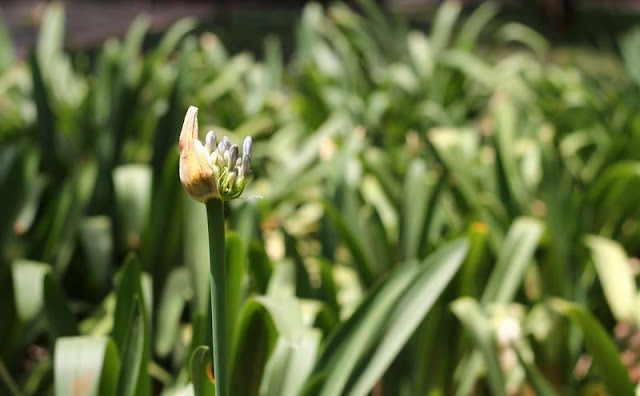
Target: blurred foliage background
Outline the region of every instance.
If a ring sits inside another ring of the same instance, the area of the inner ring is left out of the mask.
[[[489,2],[464,12],[458,2],[443,2],[427,24],[383,12],[373,1],[361,0],[357,11],[343,3],[306,5],[294,18],[289,37],[250,35],[256,51],[228,50],[229,32],[215,35],[189,18],[150,38],[148,17],[137,17],[123,38],[111,38],[92,51],[66,51],[64,44],[65,10],[59,3],[44,6],[36,46],[20,58],[3,22],[0,26],[0,394],[17,395],[170,395],[213,394],[208,372],[210,337],[207,228],[204,206],[189,198],[178,181],[177,137],[188,105],[200,107],[200,126],[239,141],[246,135],[254,136],[254,179],[242,199],[229,203],[227,244],[233,395],[632,395],[640,379],[640,299],[637,288],[640,246],[640,30],[633,28],[580,45],[552,45],[546,37]]]

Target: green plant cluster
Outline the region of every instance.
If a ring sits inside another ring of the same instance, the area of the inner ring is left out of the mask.
[[[253,135],[253,178],[242,197],[226,204],[226,305],[230,386],[232,395],[579,395],[605,391],[613,395],[632,395],[640,378],[640,301],[636,279],[640,241],[639,211],[640,149],[640,30],[621,38],[620,55],[585,54],[563,61],[539,33],[514,22],[496,23],[497,7],[487,2],[463,19],[459,3],[445,2],[436,13],[429,31],[413,30],[404,20],[383,14],[369,1],[361,0],[362,14],[338,3],[327,8],[312,3],[305,7],[298,21],[292,54],[285,60],[278,39],[266,37],[262,60],[247,53],[231,54],[213,33],[193,34],[194,20],[179,21],[150,49],[142,51],[150,22],[139,17],[122,40],[108,39],[92,58],[64,51],[64,10],[56,3],[45,8],[38,44],[27,60],[16,59],[8,34],[0,22],[0,395],[212,395],[209,260],[206,210],[184,192],[178,177],[178,135],[188,105],[200,107],[200,125],[238,141]]]

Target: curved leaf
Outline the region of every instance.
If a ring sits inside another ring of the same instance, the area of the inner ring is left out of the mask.
[[[628,371],[622,363],[617,349],[614,343],[600,324],[585,307],[560,299],[554,299],[550,301],[552,307],[570,318],[573,323],[580,328],[584,338],[587,350],[593,357],[593,361],[607,388],[612,395],[634,395],[635,391],[629,377]]]
[[[208,375],[212,365],[211,358],[212,355],[209,350],[209,347],[205,346],[198,346],[192,354],[189,365],[191,378],[193,383],[194,392],[195,396],[215,396],[215,388]]]
[[[115,344],[109,338],[103,337],[64,337],[57,340],[55,345],[54,368],[55,394],[60,395],[74,395],[79,394],[93,396],[115,396],[118,376],[120,369],[120,361]]]
[[[368,394],[378,380],[385,372],[427,314],[440,295],[461,266],[468,250],[468,245],[466,241],[458,240],[442,247],[427,257],[415,279],[408,287],[401,299],[397,303],[396,308],[387,319],[387,325],[381,338],[376,342],[377,346],[362,372],[358,374],[357,380],[349,394],[355,396]]]
[[[511,301],[515,295],[522,281],[527,265],[530,263],[543,231],[543,227],[541,222],[532,218],[518,218],[513,223],[508,232],[499,254],[495,267],[488,281],[481,299],[483,304],[490,303],[506,303]]]
[[[493,395],[507,395],[505,388],[505,379],[498,359],[492,326],[490,320],[477,301],[468,297],[456,300],[451,307],[454,313],[470,333],[475,343],[479,348],[487,368],[489,382]]]
[[[122,356],[122,366],[119,374],[117,395],[128,396],[145,395],[150,393],[149,384],[150,386],[149,377],[147,371],[147,359],[145,359],[145,347],[147,335],[144,314],[144,306],[139,296],[135,296],[134,305],[132,315],[129,320],[130,324]]]
[[[67,297],[55,278],[52,273],[47,273],[44,278],[44,304],[48,319],[55,337],[72,336],[79,334],[77,320],[69,308]]]
[[[636,289],[634,276],[626,253],[622,247],[616,242],[612,240],[594,235],[586,236],[585,241],[591,252],[592,259],[606,298],[610,308],[615,318],[620,321],[633,319],[637,321],[640,320],[635,311]]]
[[[373,348],[382,330],[387,322],[387,317],[396,305],[399,298],[411,283],[418,273],[418,267],[414,264],[408,264],[394,272],[383,282],[366,298],[352,315],[334,334],[327,344],[314,370],[316,374],[326,371],[326,379],[319,394],[324,396],[340,394],[344,389],[355,367],[365,354]]]

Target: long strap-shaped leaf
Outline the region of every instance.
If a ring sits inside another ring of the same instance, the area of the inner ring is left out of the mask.
[[[481,353],[487,368],[489,382],[493,395],[506,395],[504,376],[495,350],[493,332],[490,320],[481,307],[474,299],[467,297],[456,300],[452,305],[452,309],[455,314],[472,336]]]
[[[518,218],[513,223],[508,232],[494,268],[481,299],[482,304],[511,302],[521,283],[527,266],[530,262],[541,237],[543,228],[541,222],[532,218]],[[476,350],[460,367],[460,372],[465,373],[458,385],[457,394],[462,395],[468,394],[476,380],[481,373],[482,365],[481,355]]]
[[[558,311],[569,317],[573,323],[579,327],[583,335],[587,350],[593,357],[593,361],[598,371],[608,390],[610,395],[635,395],[634,388],[630,380],[627,370],[621,362],[617,348],[606,332],[599,323],[585,307],[560,299],[552,299],[551,306]]]
[[[498,257],[495,267],[486,286],[481,300],[483,304],[492,303],[507,303],[511,301],[521,283],[527,266],[530,262],[541,236],[543,228],[541,222],[532,218],[519,218],[515,220],[510,228]]]
[[[398,303],[388,320],[388,325],[367,365],[357,380],[350,393],[353,396],[364,396],[369,393],[377,381],[389,367],[397,355],[430,310],[442,292],[457,272],[465,257],[469,246],[465,241],[460,240],[451,243],[438,250],[427,258],[420,272],[409,288]]]
[[[466,242],[458,240],[442,247],[427,258],[422,265],[409,264],[392,273],[380,286],[376,288],[332,338],[324,351],[315,371],[316,376],[325,371],[326,375],[323,386],[318,394],[325,395],[345,394],[350,379],[354,384],[349,391],[351,395],[365,395],[372,389],[378,379],[383,375],[461,265],[468,248]],[[358,371],[360,363],[363,367]],[[367,356],[367,362],[362,364]]]
[[[590,235],[585,238],[585,243],[589,247],[596,271],[598,275],[603,291],[613,315],[618,320],[634,320],[638,322],[638,316],[636,305],[636,289],[634,276],[626,253],[621,245],[614,241],[600,236]]]

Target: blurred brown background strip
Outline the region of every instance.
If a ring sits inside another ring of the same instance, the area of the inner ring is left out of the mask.
[[[224,22],[227,15],[231,12],[246,10],[257,11],[267,11],[276,8],[300,7],[308,1],[294,0],[138,0],[119,1],[97,0],[64,0],[66,12],[66,44],[71,49],[88,49],[94,47],[110,36],[118,36],[124,34],[136,16],[143,13],[150,17],[152,33],[165,30],[174,22],[186,16],[211,19],[216,18],[220,22]],[[572,25],[576,9],[587,9],[599,8],[629,12],[640,12],[640,0],[498,0],[496,2],[515,9],[534,6],[551,31],[560,32],[568,30]],[[0,0],[0,11],[12,37],[19,55],[23,56],[34,45],[43,6],[49,0]],[[396,12],[407,13],[434,10],[443,0],[377,0],[378,3]],[[459,0],[467,7],[471,8],[483,2],[482,0]],[[321,4],[329,1],[319,0]]]

